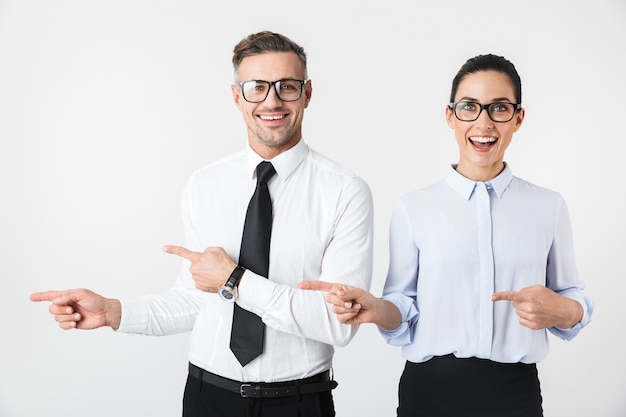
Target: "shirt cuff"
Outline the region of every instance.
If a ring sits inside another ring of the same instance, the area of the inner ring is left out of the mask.
[[[277,284],[264,277],[260,276],[249,270],[246,270],[242,278],[238,287],[238,296],[237,303],[241,307],[262,317],[266,306],[269,304]]]
[[[129,300],[120,300],[121,306],[121,318],[119,328],[115,331],[122,333],[145,333],[148,326],[149,311],[147,303],[140,299],[133,299]]]

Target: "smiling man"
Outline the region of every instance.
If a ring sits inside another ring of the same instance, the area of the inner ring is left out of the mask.
[[[247,37],[235,46],[233,59],[235,82],[232,86],[233,99],[247,126],[248,146],[240,152],[196,171],[186,185],[182,199],[185,246],[165,246],[166,252],[181,256],[183,264],[174,287],[162,294],[131,300],[108,299],[85,289],[37,293],[30,296],[33,301],[53,301],[49,309],[63,329],[90,329],[109,325],[119,332],[162,335],[191,331],[188,378],[183,403],[183,416],[243,417],[286,416],[330,417],[335,415],[331,390],[336,386],[330,371],[335,346],[345,346],[353,337],[358,327],[337,322],[322,294],[298,289],[298,282],[305,280],[331,280],[369,289],[372,272],[372,235],[373,207],[370,189],[365,182],[350,171],[311,149],[302,139],[302,121],[312,96],[312,84],[308,77],[304,50],[285,36],[270,32],[260,32]],[[243,336],[259,335],[257,352],[247,351],[234,335],[240,331],[239,317],[243,317]],[[263,235],[270,252],[256,246],[251,250],[248,242]],[[260,219],[268,216],[271,229],[261,220],[249,227],[253,211]],[[251,209],[257,199],[269,204],[262,209]]]

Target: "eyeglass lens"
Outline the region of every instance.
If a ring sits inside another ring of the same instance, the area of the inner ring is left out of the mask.
[[[508,122],[513,118],[516,107],[513,103],[501,102],[492,103],[488,105],[481,105],[480,103],[472,102],[457,102],[454,108],[456,117],[463,121],[475,121],[479,116],[483,109],[486,109],[491,120],[498,122]]]
[[[250,102],[263,102],[267,97],[273,84],[277,93],[279,98],[284,101],[295,101],[301,98],[303,82],[299,80],[286,79],[273,82],[254,80],[244,82],[241,86],[244,98],[246,100]]]

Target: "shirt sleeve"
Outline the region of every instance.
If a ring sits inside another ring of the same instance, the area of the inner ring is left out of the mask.
[[[182,259],[180,269],[175,286],[160,294],[149,295],[133,299],[126,299],[120,300],[122,305],[122,313],[120,325],[117,331],[121,333],[129,333],[160,336],[186,332],[192,330],[195,321],[205,295],[200,291],[196,289],[188,271],[190,264],[186,259]],[[192,180],[191,178],[184,189],[181,201],[182,217],[185,234],[185,246],[194,248],[198,246],[198,238],[192,226],[190,211],[192,206],[189,202],[191,195],[190,191]]]
[[[400,310],[402,322],[398,328],[390,331],[378,328],[381,334],[390,345],[401,346],[413,343],[413,328],[419,317],[419,311],[416,299],[419,259],[419,249],[416,245],[413,235],[413,226],[404,203],[400,201],[393,210],[389,231],[389,242],[390,254],[388,274],[384,288],[382,298],[391,302]]]
[[[192,329],[202,300],[197,291],[188,290],[183,287],[174,287],[162,294],[146,296],[137,299],[121,300],[122,308],[122,317],[118,332],[160,336],[186,332]]]
[[[548,330],[558,337],[565,340],[571,340],[590,322],[594,306],[594,302],[583,293],[584,286],[579,277],[574,254],[573,236],[570,218],[567,205],[559,194],[558,200],[553,243],[549,251],[546,278],[546,286],[561,295],[579,302],[583,309],[583,315],[582,320],[570,329],[561,329],[554,326]]]
[[[250,271],[246,271],[239,287],[239,297],[237,302],[242,307],[260,316],[267,325],[281,331],[336,346],[345,346],[356,334],[358,326],[341,324],[336,318],[331,306],[325,300],[325,292],[302,290],[290,286],[273,282],[257,275]],[[319,280],[333,282],[339,282],[369,290],[371,282],[372,268],[373,224],[373,203],[370,189],[361,178],[352,178],[342,189],[337,208],[332,236],[324,252],[320,276],[303,276],[305,280]]]

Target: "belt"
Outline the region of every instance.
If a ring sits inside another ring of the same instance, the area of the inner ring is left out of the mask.
[[[308,378],[290,381],[271,383],[245,383],[225,378],[202,369],[190,363],[189,366],[189,375],[204,382],[227,390],[239,394],[245,398],[275,398],[301,395],[329,391],[335,388],[339,384],[330,378],[330,371],[326,371]]]

